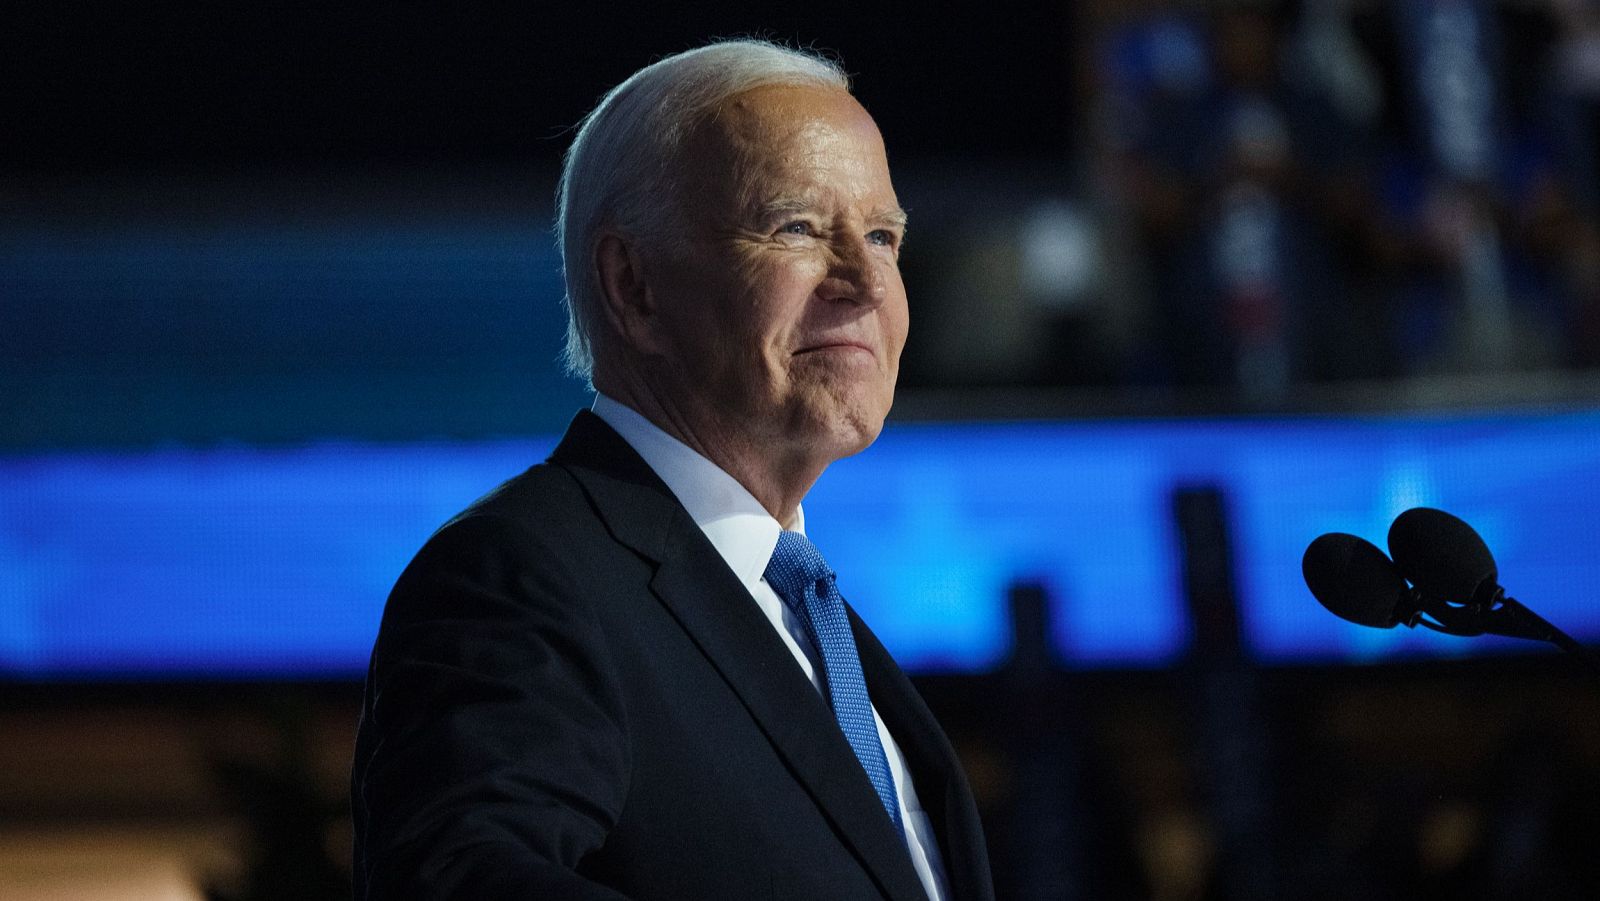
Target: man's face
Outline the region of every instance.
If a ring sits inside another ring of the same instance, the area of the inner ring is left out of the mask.
[[[731,97],[687,142],[684,233],[667,237],[681,245],[648,267],[660,317],[658,332],[671,373],[669,390],[708,442],[740,442],[762,451],[831,461],[860,451],[875,439],[889,410],[908,325],[907,300],[897,263],[905,222],[891,184],[883,143],[873,120],[851,96],[840,90],[775,85]]]

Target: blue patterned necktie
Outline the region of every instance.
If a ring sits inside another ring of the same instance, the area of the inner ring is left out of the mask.
[[[825,689],[841,730],[867,774],[897,830],[903,831],[896,790],[876,727],[858,655],[842,597],[836,587],[835,576],[813,544],[799,532],[783,531],[764,574],[768,583],[789,606],[808,630],[823,659]]]

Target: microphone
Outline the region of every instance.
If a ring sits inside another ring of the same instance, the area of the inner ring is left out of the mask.
[[[1411,590],[1384,553],[1368,541],[1347,533],[1329,533],[1316,538],[1307,549],[1302,560],[1303,576],[1314,597],[1331,613],[1353,623],[1376,628],[1391,628],[1409,617]]]
[[[1480,592],[1491,592],[1497,587],[1497,566],[1485,542],[1472,527],[1462,520],[1441,510],[1420,507],[1407,510],[1395,519],[1388,533],[1389,551],[1402,576],[1427,594],[1455,601],[1488,600],[1479,596]]]
[[[1485,634],[1548,641],[1577,656],[1600,674],[1600,658],[1513,598],[1498,584],[1498,568],[1485,542],[1469,524],[1445,511],[1420,507],[1405,511],[1393,522],[1388,535],[1389,555],[1357,536],[1341,533],[1324,534],[1312,542],[1304,554],[1301,567],[1308,587],[1319,602],[1332,613],[1357,624],[1380,628],[1420,626],[1450,635],[1471,636]]]

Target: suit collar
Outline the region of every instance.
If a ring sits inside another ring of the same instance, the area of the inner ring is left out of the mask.
[[[667,555],[666,541],[673,523],[680,515],[687,516],[667,487],[636,452],[611,428],[590,411],[581,411],[575,417],[548,461],[569,471],[584,488],[613,537],[619,542],[650,560],[659,562]]]
[[[570,471],[584,489],[615,539],[658,565],[650,587],[715,667],[846,844],[886,894],[896,901],[925,901],[925,895],[905,847],[827,705],[804,676],[747,591],[667,487],[621,437],[593,413],[579,412],[550,461]]]
[[[597,394],[592,411],[617,432],[667,486],[747,589],[757,590],[783,527],[735,477],[631,408],[603,394]],[[795,530],[804,533],[804,509],[797,509]]]

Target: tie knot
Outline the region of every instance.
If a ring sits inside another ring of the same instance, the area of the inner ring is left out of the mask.
[[[801,598],[805,589],[834,575],[819,551],[803,534],[791,531],[782,531],[764,574],[769,584],[786,598]]]

